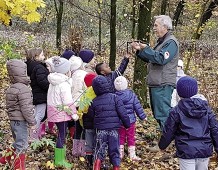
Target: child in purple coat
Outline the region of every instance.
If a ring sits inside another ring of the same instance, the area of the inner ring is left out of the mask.
[[[120,158],[119,147],[119,135],[118,131],[121,126],[121,120],[125,128],[130,128],[130,121],[123,103],[115,94],[111,93],[110,88],[111,87],[107,80],[104,76],[100,75],[93,79],[92,86],[95,93],[97,97],[93,99],[92,103],[88,110],[88,113],[94,121],[94,128],[97,132],[96,136],[95,159],[94,166],[94,170],[100,170],[101,161],[104,160],[106,150],[108,149],[108,152],[111,164],[113,165],[113,170],[119,170],[120,162],[121,162]]]
[[[142,120],[144,120],[146,119],[146,115],[136,95],[132,90],[128,89],[127,90],[128,84],[126,77],[120,76],[116,78],[114,82],[115,89],[117,90],[115,94],[116,94],[118,99],[122,100],[127,111],[127,113],[130,119],[130,128],[126,129],[122,126],[119,130],[120,140],[120,154],[121,160],[124,156],[124,145],[127,139],[128,146],[128,150],[129,156],[132,161],[138,161],[142,159],[137,156],[136,157],[135,146],[135,129],[136,115]]]
[[[181,99],[175,107],[171,110],[168,118],[163,129],[163,132],[159,142],[159,148],[163,150],[167,148],[171,142],[175,139],[176,155],[179,159],[180,169],[183,170],[204,170],[208,169],[209,157],[211,157],[213,153],[213,147],[217,154],[218,152],[218,123],[216,119],[216,116],[211,109],[205,97],[201,94],[197,94],[198,90],[198,86],[197,81],[193,78],[189,76],[184,76],[179,79],[177,83],[177,92]]]

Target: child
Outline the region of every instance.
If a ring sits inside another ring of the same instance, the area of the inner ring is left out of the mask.
[[[35,132],[31,131],[31,136],[30,136],[32,141],[39,140],[40,136],[40,124],[46,113],[47,93],[49,85],[49,83],[47,77],[49,73],[49,72],[46,68],[45,64],[43,63],[45,58],[44,54],[42,49],[31,49],[27,51],[27,58],[26,56],[27,62],[26,60],[27,68],[27,74],[30,78],[31,82],[30,84],[32,89],[33,99],[33,103],[35,106],[35,116],[37,123]]]
[[[108,149],[109,158],[113,166],[113,170],[119,170],[120,163],[119,142],[119,135],[118,131],[121,126],[121,120],[125,128],[130,128],[130,121],[125,108],[122,101],[118,98],[117,98],[115,94],[111,93],[110,89],[110,85],[105,76],[98,75],[92,82],[92,86],[97,97],[93,99],[92,103],[88,110],[88,113],[94,122],[94,127],[97,132],[96,138],[95,157],[94,170],[100,170],[101,162],[104,159],[106,150]]]
[[[76,56],[76,53],[73,51],[69,49],[65,49],[65,50],[60,57],[62,57],[68,60],[73,56]]]
[[[92,83],[93,79],[98,75],[94,73],[87,73],[84,79],[84,81],[87,87],[87,89],[83,95],[81,97],[78,111],[78,115],[80,113],[81,116],[79,117],[82,117],[82,121],[81,121],[85,130],[86,149],[86,157],[88,161],[90,167],[94,166],[93,165],[93,158],[94,144],[95,140],[94,139],[96,134],[94,128],[94,124],[92,120],[92,117],[91,119],[88,113],[87,115],[88,109],[91,103],[96,96],[94,91],[92,87]]]
[[[178,60],[177,73],[176,81],[178,81],[181,77],[185,76],[185,74],[183,70],[183,61],[182,60]],[[178,103],[178,102],[180,99],[177,93],[176,89],[174,89],[172,95],[171,103],[171,107],[175,107]]]
[[[159,144],[160,149],[166,149],[169,144],[175,139],[176,150],[176,154],[179,159],[180,167],[181,170],[199,170],[208,169],[209,156],[212,156],[213,150],[213,145],[215,148],[215,150],[218,154],[218,124],[215,115],[210,108],[206,99],[203,95],[197,94],[198,88],[197,81],[193,78],[188,76],[184,76],[178,80],[177,85],[177,90],[178,94],[181,98],[177,106],[172,109],[163,129],[163,133],[160,139]]]
[[[82,60],[83,62],[83,66],[85,70],[85,71],[90,72],[94,72],[95,68],[94,57],[94,52],[88,49],[82,49],[81,51],[80,49],[79,56]]]
[[[114,84],[116,90],[118,90],[114,93],[116,94],[118,99],[122,100],[127,111],[127,113],[130,119],[130,124],[131,124],[130,128],[126,129],[123,127],[122,126],[119,130],[120,140],[120,154],[121,160],[124,156],[124,145],[126,141],[126,137],[127,139],[128,147],[128,151],[130,159],[130,160],[134,161],[138,161],[142,159],[137,156],[136,157],[135,148],[135,126],[136,118],[135,113],[136,113],[138,117],[142,120],[146,119],[146,116],[142,107],[137,97],[134,92],[126,88],[129,86],[126,78],[122,76],[119,76],[115,79]]]
[[[112,71],[110,67],[105,63],[100,63],[96,65],[95,70],[98,75],[102,75],[105,76],[108,81],[110,85],[110,89],[113,94],[115,92],[114,81],[116,78],[117,77],[124,73],[125,70],[128,64],[129,60],[129,54],[126,54],[126,55],[123,59],[118,69],[114,71]]]
[[[77,120],[78,118],[76,109],[73,103],[71,88],[72,81],[70,77],[71,77],[70,68],[71,64],[70,63],[67,59],[63,58],[54,58],[53,61],[55,72],[48,75],[48,79],[50,83],[48,91],[48,98],[47,102],[48,106],[48,121],[51,122],[55,122],[58,129],[58,136],[56,144],[55,153],[55,160],[54,164],[57,166],[62,166],[66,168],[71,168],[72,166],[71,164],[66,161],[66,149],[65,142],[67,126],[68,122],[72,119]]]
[[[52,60],[54,60],[52,59],[57,57],[59,56],[55,56],[48,58],[46,61],[45,59],[46,68],[48,69],[49,73],[55,72]],[[41,136],[41,137],[45,135],[46,127],[46,123],[44,120],[41,124],[41,128],[39,134],[40,132],[39,136]],[[54,134],[55,134],[54,129],[54,122],[48,122],[48,127],[49,133]],[[47,116],[46,117],[47,119]]]
[[[81,58],[79,57],[74,56],[69,59],[69,60],[71,64],[71,68],[72,76],[71,75],[72,81],[72,92],[74,105],[78,108],[79,107],[78,103],[83,92],[87,88],[84,81],[84,78],[87,73],[87,72],[83,70],[83,62]],[[78,120],[77,122],[75,122],[76,129],[76,133],[74,135],[74,139],[79,139],[81,138],[82,130],[83,130]],[[71,134],[73,133],[71,130]],[[72,128],[71,129],[72,131]]]
[[[28,86],[30,81],[27,75],[27,68],[26,64],[22,61],[17,59],[12,59],[7,62],[7,69],[11,82],[11,86],[7,89],[6,94],[6,106],[8,114],[10,120],[10,124],[12,135],[14,139],[13,148],[7,150],[5,156],[0,158],[0,164],[4,164],[8,163],[16,169],[25,170],[25,159],[26,155],[25,153],[28,146],[28,127],[35,128],[36,122],[33,109],[34,109],[31,90]],[[15,159],[12,164],[11,160],[12,155]],[[13,152],[10,155],[9,152]]]

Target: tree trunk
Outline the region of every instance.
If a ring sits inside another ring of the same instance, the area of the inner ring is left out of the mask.
[[[147,84],[146,86],[145,80],[147,73],[147,64],[140,59],[138,58],[135,59],[134,81],[133,88],[136,93],[138,96],[144,107],[148,107],[147,94],[148,96],[147,88]],[[141,40],[147,43],[149,43],[150,38],[151,16],[151,12],[152,4],[153,0],[146,0],[148,1],[144,1],[140,4],[139,11],[138,32],[138,40]]]
[[[131,36],[134,40],[135,39],[135,35],[136,23],[136,0],[133,0],[132,3],[133,4],[132,11],[132,32]]]
[[[60,54],[61,50],[61,38],[62,28],[62,24],[63,8],[63,2],[62,0],[58,0],[59,4],[58,6],[56,0],[54,0],[56,12],[57,14],[56,13],[57,23],[56,38],[56,47],[59,51]]]
[[[202,14],[200,21],[198,25],[197,30],[193,37],[193,38],[197,40],[200,39],[201,34],[202,36],[203,29],[200,30],[201,27],[209,20],[212,15],[212,11],[218,6],[218,0],[211,0],[210,4],[209,5],[205,11],[205,9],[207,5],[206,1],[204,5],[203,3],[203,7]]]
[[[177,6],[176,9],[176,10],[173,17],[173,26],[176,27],[177,26],[180,15],[182,12],[186,2],[184,0],[180,0],[180,1]]]
[[[168,2],[168,0],[162,0],[161,5],[161,15],[165,15],[166,13],[166,9]]]
[[[98,40],[99,38],[98,47],[98,54],[102,53],[101,52],[101,44],[102,46],[101,39],[102,31],[101,27],[102,23],[101,25],[102,22],[101,17],[101,4],[100,0],[98,0],[97,4],[98,2],[98,7],[99,11],[98,9],[99,21],[99,31]]]
[[[115,66],[116,52],[116,0],[111,0],[111,10],[110,25],[110,54],[109,65],[112,70],[115,70]]]

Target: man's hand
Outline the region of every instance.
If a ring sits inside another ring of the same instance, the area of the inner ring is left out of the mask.
[[[141,48],[138,42],[133,42],[130,44],[133,49],[136,50],[141,50]]]
[[[139,45],[141,49],[144,49],[147,45],[139,42]]]

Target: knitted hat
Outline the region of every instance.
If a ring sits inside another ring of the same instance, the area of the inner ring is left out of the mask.
[[[71,64],[71,71],[76,71],[77,70],[82,66],[83,62],[81,58],[79,57],[78,57],[74,56],[76,57],[71,57],[69,60]]]
[[[189,98],[197,94],[198,90],[198,86],[197,81],[193,78],[189,76],[186,76],[182,77],[178,80],[177,85],[177,92],[180,97],[185,98]]]
[[[93,80],[97,75],[97,74],[93,72],[91,73],[87,73],[85,77],[84,76],[84,81],[87,87],[88,87],[92,86],[92,82]]]
[[[65,74],[69,71],[70,71],[71,64],[70,63],[67,59],[63,58],[55,57],[57,58],[53,58],[52,63],[53,61],[54,67],[55,72]]]
[[[127,89],[128,85],[127,79],[123,76],[118,76],[114,81],[114,83],[115,89],[119,91],[119,90],[123,90]]]
[[[46,66],[47,64],[50,68],[50,72],[55,72],[53,61],[53,58],[59,58],[59,56],[55,56],[51,57],[45,60]]]
[[[183,68],[183,61],[179,59],[178,62],[178,66],[182,68]]]
[[[82,62],[88,63],[92,60],[94,56],[94,52],[90,50],[86,49],[81,50],[79,53],[79,57],[84,61]]]
[[[73,56],[75,56],[76,55],[74,51],[67,49],[66,49],[61,56],[62,57],[68,60]]]

